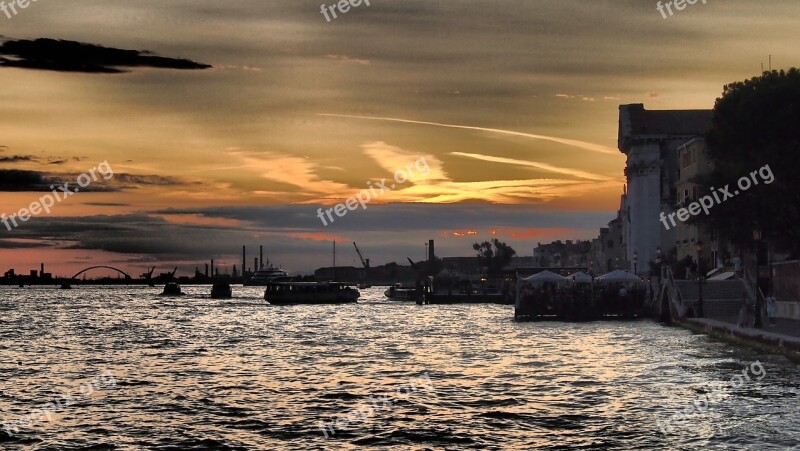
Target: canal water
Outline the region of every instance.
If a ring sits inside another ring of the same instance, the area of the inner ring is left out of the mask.
[[[140,287],[78,287],[72,290],[0,288],[0,448],[12,450],[114,450],[437,449],[800,449],[800,367],[782,358],[739,349],[678,328],[666,328],[648,321],[575,323],[513,323],[513,306],[488,305],[422,306],[385,301],[380,288],[365,289],[361,302],[353,305],[272,307],[263,301],[261,289],[234,287],[234,300],[209,300],[210,287],[184,287],[184,298],[159,298],[159,289]]]

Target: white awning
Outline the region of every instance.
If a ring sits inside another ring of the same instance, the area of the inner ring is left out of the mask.
[[[616,270],[602,276],[596,278],[595,280],[600,282],[607,283],[640,283],[641,281],[638,277],[625,271],[620,270]]]
[[[727,280],[731,279],[735,277],[735,272],[723,272],[708,278],[708,279],[705,280],[714,281],[720,281]]]

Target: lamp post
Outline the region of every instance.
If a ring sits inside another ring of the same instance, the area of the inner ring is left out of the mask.
[[[634,266],[634,275],[638,275],[638,263],[639,259],[638,252],[634,252],[633,259],[632,257],[632,262]]]
[[[697,313],[699,318],[704,318],[703,297],[702,279],[703,281],[702,261],[703,242],[699,240],[696,244],[697,255],[698,261],[698,286],[699,290],[698,307],[698,311]]]
[[[761,315],[761,302],[759,296],[759,283],[758,285],[759,277],[759,245],[762,238],[762,231],[758,228],[754,228],[753,232],[753,236],[755,243],[755,260],[756,266],[755,270],[754,291],[755,306],[754,317],[754,327],[759,328],[763,327]]]

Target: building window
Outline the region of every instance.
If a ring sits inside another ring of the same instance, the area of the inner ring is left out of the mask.
[[[696,162],[696,157],[694,149],[685,149],[681,154],[681,168],[686,168],[690,166]]]

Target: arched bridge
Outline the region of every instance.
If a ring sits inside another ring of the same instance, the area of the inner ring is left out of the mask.
[[[125,276],[125,280],[129,280],[133,278],[130,275],[119,269],[114,267],[108,266],[104,266],[93,266],[82,270],[74,275],[71,279],[75,280],[82,274],[91,270],[96,269],[102,269],[100,268],[109,269],[115,271]]]

